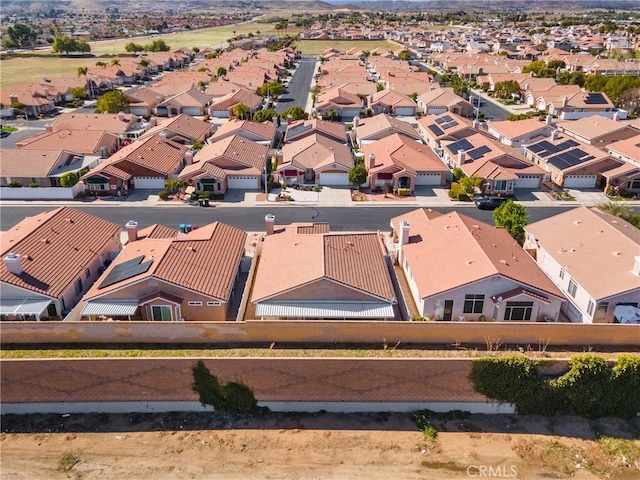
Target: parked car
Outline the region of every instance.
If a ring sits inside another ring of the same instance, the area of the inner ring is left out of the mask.
[[[487,196],[477,197],[473,200],[477,208],[483,210],[494,210],[509,199],[505,197]]]

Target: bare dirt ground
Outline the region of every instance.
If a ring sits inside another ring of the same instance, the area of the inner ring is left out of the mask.
[[[625,453],[605,451],[595,439],[599,434],[629,439],[637,434],[637,422],[608,419],[595,422],[573,417],[544,418],[509,415],[469,415],[461,413],[431,415],[429,421],[439,432],[434,439],[423,435],[406,414],[265,414],[255,418],[208,413],[202,414],[56,415],[2,416],[0,479],[304,479],[427,479],[484,478],[553,479],[574,478],[580,480],[604,479],[629,480],[640,478],[640,441],[625,441]]]

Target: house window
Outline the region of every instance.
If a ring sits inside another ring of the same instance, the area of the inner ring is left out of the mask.
[[[494,190],[497,191],[505,191],[507,186],[507,181],[505,180],[496,180],[493,182]]]
[[[600,302],[597,306],[596,312],[595,313],[594,320],[604,320],[606,317],[607,311],[609,307],[609,302]]]
[[[172,316],[171,307],[167,305],[154,305],[151,307],[152,315],[152,321],[172,321]]]
[[[213,307],[222,305],[221,304],[221,302],[217,301],[208,301],[207,304],[208,307]]]
[[[188,306],[202,306],[202,302],[200,301],[188,301]]]
[[[83,289],[82,283],[81,279],[77,279],[74,284],[75,291],[76,295],[80,295],[82,293]]]
[[[89,279],[91,274],[90,275],[90,270],[88,267],[85,271],[85,276],[88,280]]]
[[[589,299],[587,307],[587,313],[590,317],[593,313],[594,309],[594,302],[590,299]]]
[[[567,291],[573,298],[575,298],[577,291],[577,284],[572,280],[574,279],[570,279]]]
[[[533,306],[533,302],[507,302],[505,310],[504,321],[518,321],[525,320],[527,321],[531,319],[532,310]]]
[[[561,269],[559,273],[559,275],[560,279],[564,279],[565,275],[565,270],[563,269]]]
[[[482,313],[484,304],[484,295],[480,294],[472,294],[470,295],[465,295],[465,300],[464,304],[463,313]]]

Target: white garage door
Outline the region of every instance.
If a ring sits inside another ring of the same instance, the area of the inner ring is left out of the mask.
[[[530,175],[522,175],[524,176],[519,176],[516,180],[515,184],[515,188],[530,189],[537,188],[540,186],[541,180],[540,176]]]
[[[228,176],[228,189],[260,189],[256,177],[236,176]]]
[[[349,186],[348,173],[331,173],[321,173],[318,180],[318,184],[323,185]]]
[[[203,115],[202,113],[202,109],[198,107],[186,107],[184,108],[183,109],[183,113],[192,116],[199,116]]]
[[[441,174],[437,173],[436,174],[426,173],[418,173],[415,182],[416,185],[441,185]]]
[[[596,180],[596,176],[567,176],[564,180],[564,188],[595,188]]]
[[[400,116],[414,116],[414,108],[408,107],[399,107],[394,110],[395,115]]]
[[[134,177],[134,184],[135,188],[140,189],[163,189],[165,185],[165,179],[161,177]]]

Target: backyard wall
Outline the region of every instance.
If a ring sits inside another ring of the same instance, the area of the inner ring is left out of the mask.
[[[0,342],[4,344],[71,343],[212,343],[223,344],[256,343],[264,344],[277,343],[363,343],[393,346],[397,343],[406,344],[467,344],[484,345],[488,342],[500,341],[504,344],[530,345],[535,350],[553,345],[586,347],[591,346],[640,346],[640,326],[617,324],[590,324],[507,322],[434,322],[332,321],[249,321],[245,322],[3,322],[0,331]]]
[[[77,194],[84,190],[85,186],[82,183],[78,183],[71,188],[57,187],[47,187],[31,188],[26,186],[20,188],[4,187],[0,187],[0,200],[73,200]]]

